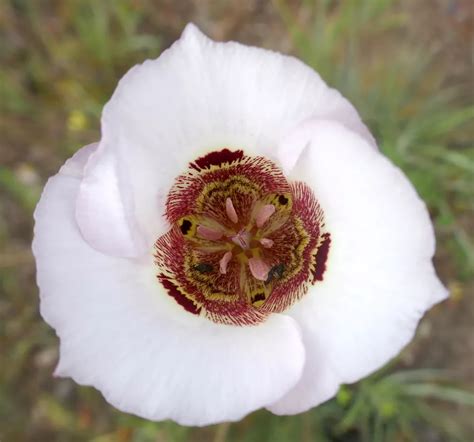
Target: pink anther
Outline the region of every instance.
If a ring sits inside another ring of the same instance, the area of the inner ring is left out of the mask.
[[[232,258],[232,253],[231,251],[227,251],[220,260],[219,262],[220,268],[220,273],[222,274],[226,274],[227,272],[227,268],[229,263]]]
[[[256,215],[256,224],[258,228],[261,228],[275,212],[275,206],[271,204],[267,205],[265,205],[261,207],[258,211]]]
[[[201,238],[209,240],[218,240],[223,237],[223,233],[217,230],[201,225],[200,224],[197,228],[197,233]]]
[[[236,212],[232,201],[231,198],[228,197],[226,200],[226,213],[228,217],[233,223],[237,223],[238,221],[238,217]]]
[[[273,246],[274,242],[274,241],[268,238],[263,238],[258,242],[265,248],[271,248]]]
[[[249,259],[249,267],[250,271],[254,277],[258,280],[262,281],[266,281],[268,277],[268,275],[270,268],[261,258],[253,257]]]

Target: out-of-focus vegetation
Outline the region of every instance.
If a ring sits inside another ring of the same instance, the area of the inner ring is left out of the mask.
[[[474,404],[473,334],[474,308],[472,296],[474,259],[472,213],[474,197],[473,90],[469,43],[473,37],[472,5],[469,0],[397,1],[383,0],[239,2],[212,1],[176,2],[169,0],[59,0],[55,1],[3,0],[0,4],[0,430],[1,442],[20,441],[218,441],[466,441],[474,439],[474,427],[470,419]],[[170,422],[154,423],[120,413],[109,406],[95,390],[51,377],[57,358],[57,337],[40,318],[31,252],[32,213],[46,179],[79,147],[99,138],[99,113],[120,78],[129,67],[145,58],[155,57],[178,36],[185,23],[191,19],[214,37],[238,40],[296,54],[320,72],[327,82],[342,91],[357,107],[380,143],[381,149],[407,173],[430,208],[438,238],[437,267],[452,293],[451,299],[433,310],[420,326],[417,338],[389,367],[355,385],[342,387],[335,399],[307,413],[292,417],[276,417],[265,411],[256,412],[240,422],[199,429],[184,428]]]

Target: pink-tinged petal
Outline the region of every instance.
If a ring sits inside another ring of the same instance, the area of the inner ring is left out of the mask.
[[[335,121],[326,119],[309,119],[298,125],[290,131],[280,140],[277,151],[278,158],[283,169],[286,174],[290,174],[306,148],[312,143],[318,143],[318,133],[324,130],[327,124],[336,123]],[[372,142],[370,144],[373,148],[377,149],[375,142],[371,137]],[[362,137],[364,136],[361,133],[357,131],[353,132]]]
[[[81,182],[76,202],[76,219],[81,232],[85,239],[91,246],[104,253],[116,256],[131,257],[137,257],[143,254],[147,249],[142,235],[136,221],[133,206],[133,202],[121,188],[118,168],[111,151],[103,149],[99,146],[90,156],[84,170],[84,176]]]
[[[100,143],[96,142],[85,146],[75,152],[75,154],[65,162],[65,164],[61,167],[59,172],[61,175],[74,177],[82,179],[83,175],[83,171],[90,157],[97,149]]]
[[[373,148],[378,149],[376,141],[366,125],[364,124],[356,110],[348,100],[337,90],[332,88],[327,88],[321,98],[321,99],[328,103],[328,106],[323,114],[319,115],[313,115],[312,118],[321,119],[326,119],[335,123],[343,125],[347,129],[359,135]]]
[[[273,315],[260,325],[251,327],[225,326],[188,313],[175,303],[156,280],[152,259],[131,260],[105,255],[92,248],[83,240],[75,222],[74,205],[81,178],[61,173],[49,180],[36,210],[33,249],[37,264],[37,280],[40,290],[41,314],[55,329],[60,339],[60,359],[56,375],[71,377],[78,383],[96,387],[111,404],[123,411],[152,420],[172,419],[184,425],[205,425],[225,421],[237,421],[250,412],[275,401],[295,385],[301,374],[304,362],[304,351],[298,327],[293,319],[280,315]],[[79,164],[68,163],[68,167],[79,170]],[[261,378],[254,373],[266,373]]]
[[[80,384],[96,387],[111,404],[123,411],[154,420],[172,419],[184,425],[206,425],[226,421],[237,421],[247,414],[277,400],[298,381],[304,365],[304,351],[298,327],[293,319],[275,314],[262,324],[252,327],[225,326],[188,313],[175,303],[156,280],[153,258],[139,260],[118,258],[100,253],[83,240],[76,223],[74,203],[79,190],[82,160],[86,150],[68,161],[60,173],[48,181],[36,210],[33,249],[37,265],[37,280],[40,290],[42,316],[55,330],[61,341],[59,365],[56,370],[57,376],[71,377]],[[264,377],[254,375],[265,372]]]
[[[334,89],[329,88],[316,72],[296,58],[257,48],[245,46],[235,42],[217,43],[206,37],[193,25],[188,25],[179,41],[174,44],[156,60],[149,60],[131,69],[121,80],[114,94],[104,109],[102,121],[103,144],[114,152],[117,161],[125,165],[127,176],[126,186],[132,198],[139,227],[152,242],[168,230],[160,225],[164,212],[164,200],[175,179],[188,165],[212,146],[240,146],[250,155],[260,155],[275,160],[275,147],[283,137],[303,122],[311,118],[333,119],[370,138],[370,134],[352,105]]]
[[[256,224],[259,228],[263,226],[275,212],[275,206],[271,204],[267,205],[265,205],[261,207],[258,211],[256,215]]]
[[[263,247],[267,248],[271,248],[273,246],[274,242],[274,241],[268,238],[263,238],[259,241],[263,246]]]
[[[250,271],[255,278],[261,281],[266,281],[268,277],[268,274],[270,270],[270,268],[261,258],[253,257],[251,258],[250,258],[248,263]]]
[[[227,272],[227,267],[229,263],[232,258],[232,253],[233,252],[229,251],[225,253],[219,262],[220,273],[222,274],[226,274]]]
[[[223,234],[223,233],[217,230],[207,227],[203,225],[199,225],[197,228],[197,233],[201,238],[209,240],[218,240],[222,238]]]
[[[233,223],[237,223],[238,221],[238,217],[236,212],[232,201],[231,198],[227,198],[226,201],[226,213],[228,217]]]
[[[296,319],[301,326],[307,353],[307,359],[303,377],[294,389],[268,409],[278,414],[293,414],[302,412],[323,402],[334,395],[341,384],[352,383],[376,370],[395,356],[413,338],[418,322],[427,309],[446,298],[447,292],[437,277],[431,261],[434,253],[434,235],[427,208],[403,173],[361,137],[338,123],[319,124],[292,173],[312,187],[325,214],[325,222],[333,240],[329,252],[324,275],[302,300],[285,313]]]

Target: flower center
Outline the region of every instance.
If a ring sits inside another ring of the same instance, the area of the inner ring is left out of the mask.
[[[167,199],[167,216],[173,228],[156,242],[156,263],[159,269],[158,278],[170,295],[188,311],[206,316],[214,322],[243,325],[255,324],[264,320],[270,313],[283,311],[305,294],[310,284],[322,279],[329,250],[330,236],[324,229],[323,214],[311,190],[302,183],[289,183],[273,163],[261,157],[247,157],[243,152],[224,149],[201,158],[190,164],[189,171],[177,178]]]
[[[275,243],[273,239],[265,237],[265,232],[269,230],[263,228],[270,220],[277,208],[272,204],[265,204],[261,201],[254,202],[250,211],[244,218],[250,220],[246,226],[240,220],[231,198],[227,197],[225,203],[225,216],[234,225],[231,229],[212,220],[208,220],[198,225],[196,231],[198,237],[215,243],[215,247],[222,247],[223,254],[219,261],[219,272],[223,275],[227,274],[229,263],[234,259],[248,266],[252,276],[260,281],[266,281],[272,277],[271,268],[264,258],[263,249],[271,249]],[[188,227],[193,224],[185,217],[181,225],[184,230],[188,233]],[[200,267],[210,271],[211,265],[204,263],[200,263]],[[287,202],[286,197],[283,201]]]

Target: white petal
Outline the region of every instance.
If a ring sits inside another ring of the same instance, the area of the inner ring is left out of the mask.
[[[279,142],[277,147],[279,164],[281,164],[283,170],[286,175],[290,174],[306,148],[313,137],[319,130],[319,125],[325,125],[326,123],[332,121],[325,118],[312,118],[304,121],[284,135]],[[375,142],[367,130],[367,137],[360,128],[355,128],[346,124],[345,126],[349,128],[359,135],[364,137],[374,149],[377,149]]]
[[[427,309],[447,296],[447,292],[436,276],[431,261],[434,251],[434,238],[432,226],[425,206],[401,171],[357,135],[338,124],[320,121],[314,124],[312,135],[307,140],[295,133],[295,139],[307,146],[293,173],[293,178],[304,181],[312,187],[325,213],[326,223],[332,239],[324,280],[314,286],[305,298],[286,313],[298,321],[302,328],[307,357],[303,378],[291,392],[269,408],[279,414],[292,414],[304,411],[328,399],[335,394],[340,384],[354,382],[377,369],[398,353],[412,338],[418,321]]]
[[[124,165],[117,164],[117,159],[111,150],[107,150],[99,146],[89,159],[85,168],[84,177],[81,182],[76,202],[76,220],[83,236],[90,245],[98,250],[111,255],[126,257],[136,257],[142,255],[148,248],[135,218],[133,198],[125,185],[126,179],[122,179],[125,173]]]
[[[99,143],[92,143],[87,145],[80,149],[69,159],[65,163],[61,168],[59,174],[78,178],[82,178],[84,173],[84,169],[91,155],[96,152],[98,147]]]
[[[233,43],[216,43],[206,37],[193,25],[188,25],[179,41],[155,60],[150,60],[133,68],[124,76],[103,113],[101,148],[111,151],[117,157],[116,164],[125,165],[126,170],[120,171],[118,189],[127,189],[133,202],[133,215],[150,245],[169,228],[162,221],[166,196],[176,176],[185,171],[189,162],[213,150],[225,148],[241,148],[250,154],[260,154],[274,159],[278,140],[304,120],[315,117],[334,119],[361,133],[373,142],[371,136],[351,104],[336,91],[329,88],[314,71],[297,59],[266,50]],[[97,198],[97,204],[105,199],[99,193],[109,193],[106,185],[102,191],[97,185],[92,189]],[[124,204],[125,211],[130,207]]]
[[[37,263],[37,277],[41,298],[41,314],[55,329],[61,340],[58,375],[71,377],[80,384],[91,385],[100,390],[109,402],[121,410],[154,420],[172,419],[187,425],[203,425],[242,418],[245,414],[275,401],[296,384],[303,370],[304,352],[298,327],[293,319],[276,314],[263,324],[253,327],[238,327],[219,325],[186,312],[166,294],[156,279],[151,255],[140,260],[122,259],[101,254],[84,242],[75,223],[74,202],[80,183],[79,171],[85,156],[82,151],[65,165],[62,172],[72,172],[57,175],[49,180],[35,214],[36,221],[33,248]]]

